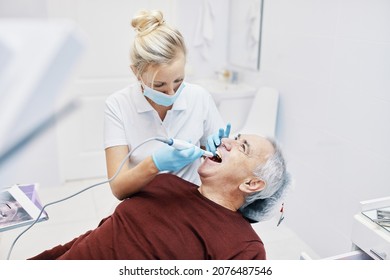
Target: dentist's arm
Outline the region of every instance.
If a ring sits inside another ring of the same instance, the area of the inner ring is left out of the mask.
[[[123,165],[116,178],[110,182],[111,190],[115,197],[121,200],[125,199],[132,194],[137,192],[154,178],[159,172],[153,161],[151,155],[132,168],[130,167],[129,160]],[[108,178],[111,178],[116,172],[124,158],[128,155],[129,149],[127,145],[122,145],[108,148],[105,150],[107,171]]]
[[[157,150],[150,156],[146,158],[133,168],[130,168],[129,164],[124,165],[116,178],[110,182],[110,186],[113,193],[120,200],[124,199],[132,194],[137,192],[148,183],[161,171],[177,171],[201,157],[204,152],[198,147],[194,146],[182,150],[178,150],[168,145],[165,145]],[[114,175],[123,159],[129,153],[128,146],[117,146],[106,149],[106,156],[108,176],[110,178]]]

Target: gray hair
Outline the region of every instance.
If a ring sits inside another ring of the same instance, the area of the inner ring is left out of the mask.
[[[161,11],[157,10],[148,11],[142,10],[133,18],[131,24],[137,34],[134,39],[133,45],[130,51],[130,57],[132,65],[137,69],[138,75],[142,75],[149,65],[169,64],[176,58],[178,53],[181,52],[186,56],[186,48],[183,36],[179,31],[171,27],[166,24]]]
[[[290,183],[290,176],[286,169],[286,164],[279,145],[271,138],[266,139],[271,142],[274,149],[273,155],[263,164],[256,167],[253,175],[265,182],[265,188],[246,197],[246,200],[244,204],[240,209],[241,213],[248,219],[253,222],[257,222],[268,218],[278,202],[282,197]]]

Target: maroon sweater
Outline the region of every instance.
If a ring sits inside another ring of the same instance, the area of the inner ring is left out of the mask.
[[[266,255],[263,243],[252,228],[249,222],[245,220],[239,212],[234,212],[223,207],[206,198],[198,192],[197,186],[173,175],[167,174],[157,175],[154,180],[137,193],[120,203],[113,214],[102,221],[97,228],[84,234],[64,245],[59,245],[30,259],[121,259],[134,259],[138,260],[151,259],[176,260],[211,259],[225,260],[230,259],[265,259]]]

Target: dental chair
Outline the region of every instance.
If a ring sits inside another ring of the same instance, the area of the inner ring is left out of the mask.
[[[275,137],[275,132],[277,120],[278,110],[279,96],[279,92],[275,88],[269,87],[262,87],[258,89],[258,90],[254,98],[250,109],[242,128],[238,129],[234,135],[238,133],[245,134],[256,134],[271,137],[271,138]]]

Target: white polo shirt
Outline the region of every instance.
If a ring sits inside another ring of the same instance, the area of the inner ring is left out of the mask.
[[[130,150],[134,149],[138,145],[147,139],[158,136],[186,140],[198,146],[206,146],[207,137],[222,128],[226,126],[209,92],[197,85],[186,83],[184,88],[180,95],[175,102],[171,110],[168,111],[164,121],[161,120],[158,114],[148,102],[144,96],[138,83],[135,83],[109,96],[106,101],[105,113],[104,148],[121,145],[128,145]],[[131,166],[135,166],[144,159],[165,144],[158,141],[151,141],[138,148],[132,155],[130,159]],[[199,185],[200,182],[197,170],[201,162],[201,158],[193,163],[174,173],[184,179]]]

